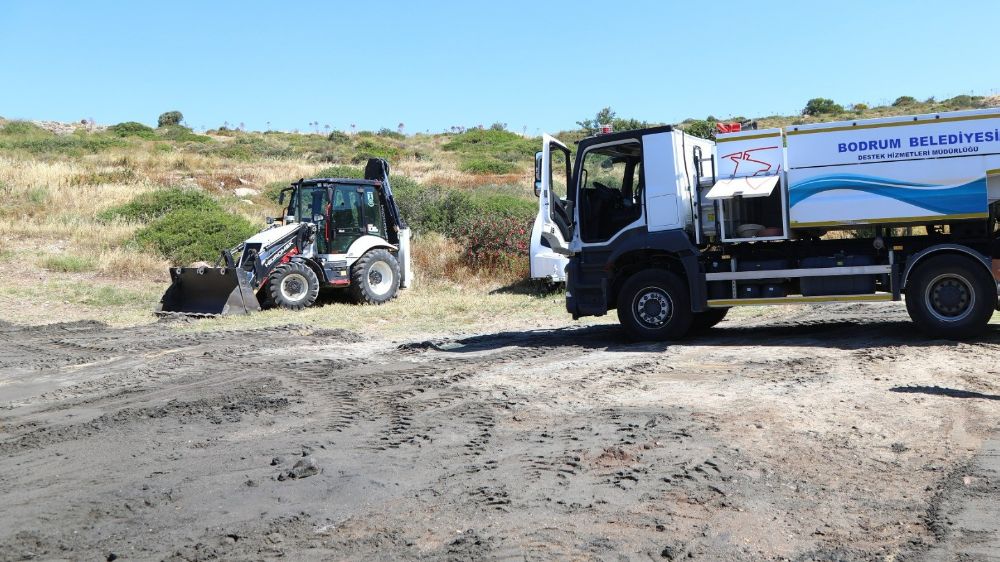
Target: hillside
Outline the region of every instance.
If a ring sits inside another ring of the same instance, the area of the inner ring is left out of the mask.
[[[280,188],[301,177],[358,175],[367,157],[385,157],[393,164],[393,181],[403,213],[414,230],[419,287],[481,294],[506,287],[506,295],[526,292],[520,283],[527,273],[527,236],[536,205],[531,189],[533,155],[541,141],[504,130],[503,126],[435,134],[404,135],[395,131],[310,133],[256,132],[219,128],[200,134],[178,124],[153,128],[134,122],[106,125],[0,120],[0,268],[0,305],[48,321],[76,313],[127,323],[145,320],[166,284],[168,265],[202,259],[213,260],[219,247],[233,245],[279,211],[274,196]],[[997,97],[960,96],[946,100],[921,102],[904,96],[890,106],[866,107],[861,104],[844,108],[828,100],[810,101],[812,115],[768,116],[756,118],[760,127],[998,106]],[[698,135],[713,131],[711,119],[689,119],[678,125]],[[619,119],[607,110],[617,129],[646,123],[633,119]],[[583,127],[559,133],[566,142],[587,135]],[[470,223],[488,236],[469,239]],[[558,297],[547,306],[559,308]]]

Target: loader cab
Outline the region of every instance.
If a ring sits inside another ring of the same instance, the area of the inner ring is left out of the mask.
[[[318,254],[344,254],[355,240],[366,235],[386,238],[386,225],[378,182],[365,180],[315,179],[298,182],[294,187],[286,215],[293,222],[309,222],[317,225],[316,250]]]

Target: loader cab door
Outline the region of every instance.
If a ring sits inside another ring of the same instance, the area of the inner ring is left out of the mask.
[[[541,225],[541,235],[555,253],[570,255],[569,242],[572,237],[573,213],[573,203],[567,196],[572,170],[569,149],[561,142],[546,134],[543,138],[543,150],[536,155],[535,178],[535,192],[539,199],[539,214]]]

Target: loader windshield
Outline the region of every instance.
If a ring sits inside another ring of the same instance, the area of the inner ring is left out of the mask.
[[[385,238],[385,225],[380,198],[375,186],[334,183],[305,186],[300,188],[293,203],[296,219],[301,222],[314,222],[319,228],[320,236],[317,236],[317,251],[321,254],[333,254],[346,253],[351,244],[360,237],[367,234]]]

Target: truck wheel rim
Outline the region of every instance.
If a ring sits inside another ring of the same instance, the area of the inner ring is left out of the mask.
[[[371,291],[375,294],[381,296],[386,294],[390,291],[392,284],[392,271],[387,263],[380,261],[375,263],[370,267],[368,278]]]
[[[959,321],[970,315],[976,303],[976,296],[971,284],[967,279],[960,275],[952,273],[947,273],[936,277],[928,283],[925,293],[925,301],[928,310],[938,321],[949,322]]]
[[[292,273],[285,276],[280,283],[280,291],[285,300],[292,302],[300,300],[305,296],[308,290],[308,283],[306,279],[302,274],[296,273]]]
[[[649,287],[638,292],[633,302],[633,313],[642,325],[652,328],[659,328],[668,322],[672,314],[673,304],[668,294],[659,288]]]

